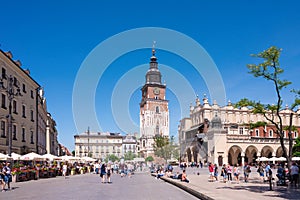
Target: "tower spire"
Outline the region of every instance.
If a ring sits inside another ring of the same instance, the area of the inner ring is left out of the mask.
[[[152,50],[152,56],[155,56],[156,51],[155,50],[156,41],[153,41]]]

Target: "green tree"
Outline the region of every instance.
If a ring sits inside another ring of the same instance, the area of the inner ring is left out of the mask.
[[[154,138],[154,151],[155,155],[160,157],[164,159],[165,159],[165,161],[174,157],[174,154],[177,155],[177,153],[179,158],[179,151],[175,144],[174,140],[174,136],[171,136],[171,138],[163,136],[157,135]]]
[[[150,162],[154,161],[154,158],[152,156],[148,156],[147,158],[146,156],[145,162]]]
[[[125,154],[124,155],[124,160],[132,160],[137,156],[131,151],[130,151]]]
[[[72,151],[72,156],[75,156],[75,150]]]
[[[286,157],[289,166],[291,165],[292,151],[293,144],[292,131],[293,130],[292,119],[295,112],[296,107],[300,104],[300,92],[296,90],[292,90],[290,91],[296,94],[293,104],[289,107],[292,111],[290,114],[290,119],[288,127],[284,127],[282,117],[279,112],[283,109],[282,103],[283,105],[282,90],[291,84],[291,82],[280,77],[284,71],[280,66],[279,60],[281,49],[273,46],[268,49],[260,53],[251,56],[263,59],[263,62],[258,64],[248,64],[247,66],[250,71],[248,72],[255,77],[261,77],[270,82],[274,85],[276,98],[276,104],[264,104],[259,101],[250,100],[245,98],[240,100],[235,106],[238,107],[249,107],[253,113],[262,114],[268,123],[274,126],[274,131],[279,138],[280,142],[283,152],[283,156]],[[287,151],[285,147],[284,140],[284,131],[286,129],[288,130],[289,150]],[[260,122],[253,125],[258,127]]]
[[[121,160],[116,156],[117,155],[112,154],[110,155],[107,157],[106,156],[105,162],[112,161],[113,162]]]
[[[300,137],[298,137],[297,139],[296,137],[295,144],[293,147],[293,151],[292,149],[293,155],[293,156],[298,157],[300,157]]]

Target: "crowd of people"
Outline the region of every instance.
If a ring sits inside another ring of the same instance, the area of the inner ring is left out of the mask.
[[[209,176],[208,181],[211,182],[235,183],[238,184],[242,181],[246,183],[250,181],[261,181],[262,183],[266,182],[274,184],[274,181],[277,180],[277,185],[285,185],[298,186],[299,184],[299,165],[294,161],[289,169],[287,163],[276,163],[276,164],[260,162],[256,165],[251,165],[246,162],[243,166],[236,164],[232,165],[228,164],[224,164],[219,166],[218,164],[208,163],[207,167]],[[187,177],[186,169],[189,167],[196,167],[198,168],[202,165],[199,163],[189,163],[191,164],[184,163],[179,164],[180,171],[173,172],[173,169],[171,165],[167,165],[166,167],[160,166],[156,167],[156,178],[159,179],[163,176],[179,180],[185,182],[189,183],[190,181]],[[197,174],[199,175],[199,171]]]

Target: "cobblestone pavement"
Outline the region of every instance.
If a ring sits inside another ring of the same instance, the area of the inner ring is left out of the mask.
[[[120,175],[112,174],[112,184],[105,183],[101,183],[99,175],[93,174],[87,174],[70,176],[65,179],[63,177],[59,177],[35,180],[22,182],[12,183],[12,191],[0,192],[0,200],[44,200],[52,199],[69,200],[120,200],[152,200],[163,199],[178,200],[187,199],[192,200],[197,198],[189,193],[181,190],[181,189],[170,184],[166,184],[164,181],[155,179],[151,177],[149,172],[147,173],[137,173],[130,178],[128,177],[121,178]]]
[[[276,186],[276,183],[273,187],[273,191],[270,191],[269,183],[264,183],[259,180],[258,174],[254,168],[251,173],[249,182],[245,183],[242,179],[242,175],[239,183],[233,182],[235,181],[225,183],[221,181],[217,182],[208,182],[208,172],[207,168],[200,169],[194,168],[188,168],[187,172],[190,183],[180,182],[180,181],[164,177],[163,180],[164,180],[185,190],[193,194],[199,198],[204,199],[226,200],[239,199],[255,200],[259,199],[260,200],[273,198],[271,200],[295,199],[300,199],[300,187],[282,186]],[[180,171],[178,168],[174,170]],[[199,171],[200,175],[196,175]]]

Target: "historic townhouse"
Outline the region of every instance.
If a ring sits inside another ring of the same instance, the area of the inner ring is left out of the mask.
[[[13,60],[12,52],[4,52],[0,49],[0,70],[1,68],[0,85],[1,104],[0,113],[0,152],[5,153],[10,153],[14,152],[20,154],[24,154],[30,152],[43,153],[47,152],[43,141],[45,137],[42,135],[46,133],[46,127],[43,123],[47,121],[46,107],[41,106],[40,86],[30,75],[29,70],[23,70],[21,67],[21,62]],[[52,137],[55,145],[57,145],[57,131],[55,137]]]
[[[75,156],[79,157],[83,157],[88,156],[97,159],[104,159],[110,155],[114,155],[120,158],[122,155],[122,144],[123,136],[119,133],[101,132],[103,133],[97,132],[92,132],[88,131],[74,136],[75,142]]]
[[[282,156],[282,149],[272,126],[267,124],[266,126],[252,129],[249,128],[249,124],[261,121],[266,121],[262,115],[252,113],[248,108],[244,107],[240,109],[236,108],[235,109],[229,101],[227,106],[219,107],[215,101],[211,106],[209,103],[207,97],[203,98],[202,105],[198,97],[196,99],[196,104],[190,106],[190,116],[181,120],[178,129],[178,133],[181,150],[181,160],[190,162],[195,161],[210,162],[222,164],[225,163],[235,164],[237,163],[242,164],[246,162],[250,163],[254,162],[256,158],[265,156],[269,158]],[[297,137],[300,130],[300,109],[298,109],[293,118],[293,125],[297,127],[297,131],[293,132],[293,138]],[[289,115],[292,111],[287,108],[281,111],[281,115],[285,126],[288,126],[289,122]],[[285,132],[286,136],[285,144],[289,143]],[[285,148],[289,148],[287,144]]]

